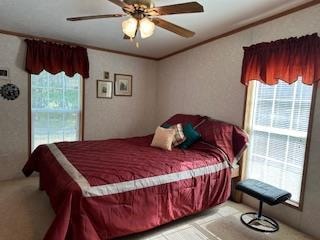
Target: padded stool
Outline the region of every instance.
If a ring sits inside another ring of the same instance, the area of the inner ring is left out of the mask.
[[[270,205],[276,205],[285,201],[291,198],[291,193],[280,189],[273,186],[254,179],[248,179],[238,183],[236,186],[236,189],[245,193],[259,200],[260,200],[259,208],[258,213],[254,212],[250,212],[242,214],[240,218],[242,223],[248,227],[257,231],[264,232],[275,232],[279,230],[279,226],[277,222],[273,219],[269,217],[262,215],[262,208],[264,202]]]

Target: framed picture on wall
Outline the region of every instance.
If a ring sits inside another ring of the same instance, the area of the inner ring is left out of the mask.
[[[97,81],[97,98],[106,98],[111,99],[112,97],[113,86],[113,82],[112,81],[98,80]]]
[[[4,68],[0,67],[0,79],[4,80],[8,80],[9,78],[9,69],[8,68]]]
[[[117,96],[132,96],[132,75],[120,74],[115,74],[114,77],[114,95]]]
[[[105,71],[104,74],[104,79],[107,79],[105,80],[109,79],[109,72]]]

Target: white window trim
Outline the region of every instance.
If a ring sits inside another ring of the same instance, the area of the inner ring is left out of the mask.
[[[32,74],[28,74],[29,81],[28,82],[29,86],[28,87],[29,92],[28,93],[28,123],[29,121],[28,128],[28,146],[29,156],[30,156],[33,150],[32,149],[32,136],[33,132],[32,121],[32,92],[31,94],[32,88]],[[80,103],[79,122],[79,127],[78,131],[79,137],[79,141],[83,141],[84,139],[84,118],[85,110],[84,112],[85,102],[85,96],[84,92],[85,86],[85,80],[80,74],[80,97],[81,95]]]
[[[314,115],[315,103],[317,92],[318,84],[313,84],[311,103],[307,135],[306,138],[306,145],[304,157],[304,163],[303,167],[302,178],[299,203],[294,202],[288,199],[284,204],[285,205],[301,211],[303,210],[305,189],[309,159],[310,145]],[[249,85],[247,86],[245,95],[244,122],[244,129],[250,137],[253,127],[253,122],[254,100],[254,95],[256,88],[257,81],[250,81]],[[241,179],[246,179],[247,171],[248,151],[245,151],[243,156],[242,167],[242,172]],[[298,131],[288,131],[293,135],[298,134],[296,135],[302,134]]]

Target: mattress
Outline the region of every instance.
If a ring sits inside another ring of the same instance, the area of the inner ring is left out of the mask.
[[[150,147],[153,135],[124,139],[116,139],[97,141],[64,142],[40,146],[34,151],[23,169],[24,175],[29,176],[36,170],[40,175],[40,188],[46,191],[48,195],[56,216],[44,239],[50,240],[76,239],[104,240],[144,231],[185,216],[196,213],[226,201],[230,195],[231,179],[227,156],[221,149],[199,142],[194,145],[189,151],[176,148],[172,151],[167,151],[156,148]]]

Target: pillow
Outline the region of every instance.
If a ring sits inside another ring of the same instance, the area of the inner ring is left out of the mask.
[[[175,147],[179,145],[185,141],[186,139],[186,138],[183,132],[183,127],[181,123],[178,123],[178,124],[171,126],[168,124],[164,124],[163,127],[166,128],[174,129],[175,131],[175,133],[172,145]]]
[[[208,119],[208,120],[199,126],[197,130],[201,135],[203,140],[208,143],[218,147],[224,151],[227,155],[232,165],[233,164],[241,159],[240,158],[244,150],[246,149],[248,141],[248,136],[246,132],[240,128],[232,124],[212,119]]]
[[[191,123],[193,127],[194,126],[198,125],[201,121],[207,118],[206,116],[195,115],[183,114],[176,114],[162,124],[163,127],[165,124],[169,124],[171,126],[180,123],[183,125],[186,125],[187,123]]]
[[[161,126],[162,128],[166,128],[167,129],[171,127],[171,125],[167,123],[163,123]]]
[[[153,147],[157,147],[162,149],[171,151],[172,149],[172,144],[175,134],[176,131],[173,129],[167,129],[160,127],[158,127],[155,132],[151,145]]]
[[[191,123],[187,123],[183,128],[183,132],[186,137],[186,140],[179,146],[183,149],[187,149],[194,143],[201,139],[201,137],[200,133],[196,131],[193,127]]]

